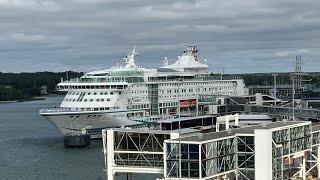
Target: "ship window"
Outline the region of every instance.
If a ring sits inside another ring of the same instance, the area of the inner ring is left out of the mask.
[[[89,95],[91,95],[90,91],[88,94]]]
[[[118,93],[121,94],[121,92]]]
[[[104,102],[104,99],[101,99],[101,102]]]
[[[73,99],[73,102],[75,102],[75,99]]]
[[[110,92],[110,95],[113,95],[113,92]]]
[[[109,107],[107,107],[104,109],[109,110]]]
[[[107,98],[107,101],[110,101],[110,98]]]
[[[94,101],[92,100],[94,99],[90,99],[90,102]]]
[[[103,92],[101,92],[100,95],[103,95]]]
[[[99,100],[101,99],[96,99],[97,102],[101,101]]]
[[[109,93],[105,92],[104,94],[107,95]]]
[[[97,95],[96,91],[95,93],[94,91],[94,95]]]
[[[100,108],[100,110],[104,110],[104,108]]]
[[[87,99],[84,99],[84,102],[87,102]]]

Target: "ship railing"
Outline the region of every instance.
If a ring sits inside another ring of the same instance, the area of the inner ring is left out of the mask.
[[[127,82],[125,78],[121,79],[111,79],[95,80],[97,79],[88,80],[72,79],[71,79],[67,81],[63,81],[63,83],[106,83],[121,82]]]
[[[86,111],[84,110],[72,110],[65,108],[45,108],[47,109],[42,109],[38,111],[41,113],[46,113],[61,112],[75,112]]]

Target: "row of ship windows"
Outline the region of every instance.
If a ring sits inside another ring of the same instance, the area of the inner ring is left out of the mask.
[[[192,92],[196,91],[196,89],[181,89],[182,94],[183,93],[186,93],[187,91],[188,90],[188,92]],[[178,90],[176,89],[174,90],[167,90],[166,94],[167,93],[178,93]],[[204,88],[204,92],[205,91],[209,90],[208,91],[216,90],[218,89],[212,88]],[[219,90],[226,89],[232,89],[232,87],[219,87]],[[165,93],[165,90],[159,90],[159,93]],[[200,92],[200,90],[198,87],[198,92]]]
[[[206,82],[202,83],[184,83],[178,84],[182,86],[186,85],[190,85],[194,86],[198,85],[202,85],[217,84],[231,84],[234,82]],[[159,86],[177,86],[177,83],[173,83],[175,84],[162,84]]]
[[[176,106],[179,104],[176,102],[170,102],[166,103],[159,103],[159,107],[163,107],[162,106],[164,107],[171,106]]]
[[[127,87],[127,85],[117,85],[105,86],[101,85],[103,86],[58,86],[58,89],[126,89]]]
[[[197,95],[195,94],[185,94],[181,95],[180,93],[180,97],[189,97],[193,97]],[[233,92],[218,92],[218,94],[227,95],[232,95],[235,93]],[[166,96],[158,96],[161,98],[166,98],[179,97],[178,95],[170,95]],[[204,93],[206,94],[202,94],[205,95],[213,95],[209,93]]]
[[[82,100],[78,99],[79,100],[73,99],[65,99],[66,102],[83,102],[81,101],[85,102],[89,102],[87,101],[92,102],[95,100],[93,99],[86,99]],[[109,98],[106,99],[95,99],[96,102],[104,102],[106,100],[108,102],[112,100]],[[119,99],[118,100],[119,102]]]
[[[149,108],[149,104],[140,104],[136,105],[132,105],[130,109],[136,109]],[[128,110],[128,107],[127,108]]]
[[[79,92],[68,92],[67,95],[78,95],[81,93]],[[89,95],[94,94],[92,95],[97,95],[99,94],[97,92],[92,92],[94,93],[88,92],[84,94],[85,96],[85,94]],[[99,93],[101,95],[105,94],[103,95],[108,95],[108,93],[109,92],[101,92]],[[115,93],[111,92],[109,94],[112,95]],[[118,93],[121,94],[121,92]]]
[[[147,91],[131,91],[131,94],[142,93],[147,93]],[[130,92],[126,92],[126,94],[130,94]]]

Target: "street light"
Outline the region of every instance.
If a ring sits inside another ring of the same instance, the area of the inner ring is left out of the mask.
[[[274,95],[273,93],[274,97],[274,104],[276,107],[276,103],[277,96],[276,92],[277,94],[276,83],[277,83],[276,79],[278,75],[279,74],[272,74],[272,75],[274,78]]]
[[[293,77],[291,78],[292,82],[292,107],[293,113],[292,111],[292,116],[293,122],[295,119],[295,96],[294,98],[295,94],[295,85],[294,81],[295,83],[295,78]]]
[[[181,119],[180,107],[181,109],[180,104],[180,83],[181,79],[179,77],[178,82],[178,120],[179,118],[178,123],[179,128],[178,126],[179,142],[179,148],[178,146],[179,150],[178,149],[179,157],[179,180],[181,180],[181,171],[182,173],[181,166],[181,134],[180,130],[181,128],[181,122],[180,117]]]

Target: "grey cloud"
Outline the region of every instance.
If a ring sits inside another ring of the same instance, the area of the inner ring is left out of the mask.
[[[137,63],[146,67],[154,67],[161,66],[163,58],[167,56],[172,63],[187,45],[198,45],[200,58],[207,58],[212,71],[220,72],[223,67],[227,73],[282,71],[293,71],[293,61],[296,54],[302,54],[304,62],[303,69],[307,71],[315,71],[320,55],[320,39],[318,35],[320,31],[320,1],[308,0],[303,1],[297,0],[248,0],[244,1],[234,0],[227,1],[221,0],[175,0],[164,0],[160,1],[150,0],[72,0],[68,1],[60,0],[30,0],[26,1],[18,0],[12,1],[0,0],[0,60],[3,65],[0,68],[5,71],[31,71],[48,70],[57,71],[69,69],[77,71],[88,71],[89,69],[106,68],[117,63],[123,63],[122,59],[130,49],[132,45],[136,45],[140,54],[137,58]]]

